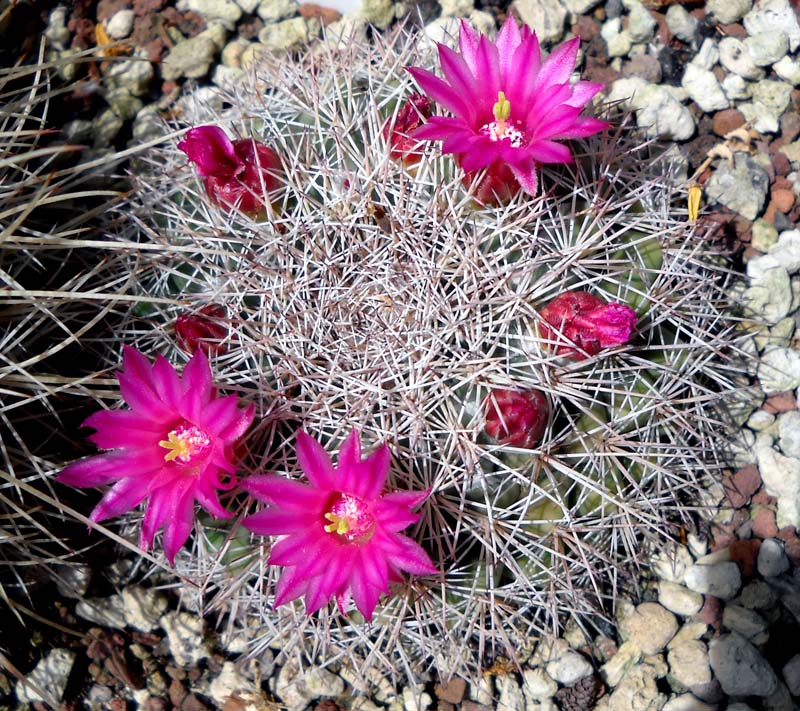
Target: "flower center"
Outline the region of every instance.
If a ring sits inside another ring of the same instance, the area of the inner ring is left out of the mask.
[[[206,451],[211,443],[207,434],[194,425],[181,425],[168,433],[167,440],[159,441],[159,446],[169,450],[164,459],[168,462],[175,460],[180,464],[186,465],[191,463]]]
[[[495,120],[482,126],[479,130],[480,133],[487,136],[493,141],[508,140],[512,147],[520,147],[524,139],[524,135],[522,131],[509,121],[511,110],[510,102],[507,100],[503,91],[498,91],[498,100],[493,106],[493,113]]]
[[[375,529],[375,519],[369,509],[368,504],[358,497],[348,494],[340,494],[324,517],[330,523],[324,526],[324,530],[329,533],[334,533],[341,536],[349,542],[363,543],[371,539]]]

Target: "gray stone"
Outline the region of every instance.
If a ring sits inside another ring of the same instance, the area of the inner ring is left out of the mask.
[[[757,564],[757,568],[760,575],[765,578],[776,577],[789,570],[790,564],[789,560],[786,554],[783,542],[770,538],[763,541],[758,553]]]
[[[601,30],[601,36],[606,44],[609,57],[620,57],[627,56],[631,49],[633,41],[628,31],[622,29],[622,25],[621,18],[612,18],[603,23]]]
[[[757,372],[761,386],[765,393],[769,395],[794,389],[800,386],[800,353],[792,349],[779,347],[770,350],[763,354]]]
[[[738,564],[729,560],[708,564],[695,564],[686,571],[685,582],[686,586],[699,593],[711,595],[725,600],[729,600],[735,597],[741,586],[741,575]]]
[[[51,651],[42,659],[38,662],[32,671],[16,683],[16,692],[17,700],[20,704],[41,702],[60,701],[65,691],[69,675],[76,657],[75,653],[66,649],[56,648]]]
[[[716,711],[717,707],[708,704],[702,701],[693,695],[688,693],[673,697],[663,707],[662,711]]]
[[[541,658],[547,673],[551,678],[560,683],[569,686],[592,672],[592,666],[583,655],[571,649],[566,641],[562,639],[557,639],[551,645],[541,644],[536,654]]]
[[[92,122],[93,148],[106,148],[111,145],[124,124],[123,120],[110,108],[101,111],[93,120]]]
[[[777,688],[778,680],[770,665],[753,645],[738,633],[734,632],[713,639],[710,644],[709,655],[711,666],[725,693],[734,696],[756,696],[765,697],[771,695]]]
[[[763,67],[770,66],[785,56],[788,49],[788,39],[784,33],[759,33],[750,37],[744,39],[744,44],[753,62],[756,66]]]
[[[102,598],[92,598],[81,601],[77,603],[75,611],[77,616],[105,627],[109,627],[113,629],[125,628],[124,606],[121,595],[113,595],[113,596]]]
[[[723,618],[722,622],[723,626],[730,630],[738,633],[753,643],[759,645],[766,643],[769,637],[768,630],[768,625],[764,619],[756,612],[740,605],[728,604],[723,611]]]
[[[786,269],[782,267],[776,258],[771,255],[765,255],[750,260],[747,266],[748,275],[750,279],[750,286],[743,292],[742,301],[746,314],[751,317],[755,316],[761,319],[767,324],[776,324],[788,315],[792,307],[793,299],[790,276]]]
[[[220,23],[229,30],[233,30],[242,14],[242,10],[240,6],[232,0],[186,0],[188,9],[195,12],[208,21]]]
[[[175,45],[163,58],[161,64],[161,73],[163,78],[168,81],[178,79],[182,77],[191,78],[200,78],[207,75],[218,49],[217,45],[213,39],[204,33],[200,33],[194,37]]]
[[[737,22],[743,18],[751,9],[753,4],[753,0],[708,0],[706,7],[706,11],[722,24],[728,24]]]
[[[800,696],[800,654],[796,654],[786,663],[782,669],[782,675],[785,683],[788,689],[793,696]]]
[[[666,13],[666,19],[667,25],[672,34],[687,43],[692,43],[696,37],[699,21],[688,12],[680,5],[670,5]]]
[[[563,35],[567,11],[565,7],[557,0],[515,0],[514,5],[524,23],[531,27],[535,27],[537,34],[542,41],[553,42],[560,40]]]
[[[793,410],[781,414],[778,418],[778,444],[783,454],[789,457],[800,459],[800,412]]]
[[[55,567],[52,575],[60,595],[73,599],[80,599],[86,594],[91,580],[91,570],[88,565],[76,563],[71,565],[63,565]],[[87,139],[76,137],[74,131],[69,132],[64,128],[65,137],[68,141],[81,142]],[[83,123],[91,127],[91,123],[87,121]]]
[[[772,694],[764,699],[763,707],[764,711],[796,711],[797,708],[794,704],[791,695],[785,685],[779,681],[776,691]]]
[[[403,711],[426,711],[432,705],[433,701],[430,695],[425,692],[423,685],[417,685],[417,688],[408,687],[404,688],[402,694]],[[395,708],[390,703],[390,709]],[[325,696],[330,696],[326,692]]]
[[[703,599],[702,595],[683,586],[676,583],[662,580],[658,584],[658,597],[659,603],[672,612],[679,615],[686,616],[690,616],[702,609]]]
[[[121,61],[109,62],[105,77],[108,88],[127,88],[133,96],[143,96],[149,92],[150,84],[154,76],[153,65],[143,50],[138,50],[131,58]]]
[[[552,698],[558,689],[558,684],[541,669],[537,668],[533,669],[527,668],[523,670],[523,681],[522,690],[527,702],[530,704],[539,702],[546,699]]]
[[[205,626],[202,618],[185,612],[173,612],[167,613],[161,617],[160,623],[167,635],[170,651],[179,667],[192,665],[210,656],[210,651],[204,639]]]
[[[727,97],[731,100],[738,100],[749,99],[751,95],[750,86],[743,78],[735,74],[729,74],[722,80],[722,87],[725,92]]]
[[[503,674],[497,676],[495,681],[497,692],[499,696],[497,703],[498,708],[503,709],[525,709],[526,704],[522,689],[515,679],[512,676]]]
[[[267,25],[260,31],[258,37],[261,44],[268,50],[272,52],[283,52],[300,47],[308,43],[320,33],[320,21],[316,18],[295,17],[275,24]]]
[[[758,80],[764,78],[764,70],[755,65],[744,43],[737,38],[728,36],[723,38],[719,43],[720,59],[720,63],[729,71],[745,79],[752,80]]]
[[[152,588],[148,589],[137,585],[130,585],[123,589],[122,596],[126,624],[142,632],[149,632],[158,628],[160,618],[166,611],[168,604],[167,598],[160,592]]]
[[[62,51],[67,49],[72,37],[72,32],[67,28],[68,14],[67,8],[63,6],[56,6],[49,14],[47,26],[44,33],[50,44],[55,50]]]
[[[709,113],[728,108],[730,103],[722,88],[713,72],[690,62],[686,66],[681,85],[704,112]],[[673,5],[673,8],[681,6]]]
[[[617,619],[620,636],[625,641],[633,642],[647,655],[657,654],[663,650],[674,636],[678,628],[678,622],[674,615],[659,604],[646,602],[635,608],[631,606],[619,604],[617,615]]]
[[[246,72],[242,69],[226,66],[219,64],[215,66],[212,75],[212,84],[223,89],[232,91],[244,81],[246,80]]]
[[[655,32],[657,26],[657,22],[649,10],[638,0],[623,0],[623,5],[629,10],[628,19],[628,32],[632,40],[637,43],[645,43],[651,40]]]
[[[735,153],[733,166],[727,161],[721,162],[706,184],[706,193],[711,200],[718,202],[749,219],[754,220],[763,209],[769,184],[769,176],[762,166],[750,155],[743,153]]]
[[[704,642],[697,640],[688,640],[669,648],[667,659],[670,670],[670,680],[676,690],[681,692],[701,684],[707,684],[712,680],[708,657],[708,652]]]
[[[106,22],[106,30],[110,38],[117,40],[123,39],[129,36],[133,29],[135,14],[134,10],[130,9],[122,9],[113,14]]]
[[[761,0],[744,17],[744,26],[750,36],[763,32],[775,35],[782,33],[786,34],[789,40],[789,48],[793,53],[800,45],[800,25],[789,0]]]
[[[258,16],[267,23],[275,23],[294,16],[297,12],[299,6],[297,0],[264,0],[258,4],[257,11]]]
[[[132,95],[128,89],[120,87],[107,92],[105,98],[111,109],[118,117],[124,121],[128,121],[134,118],[139,111],[143,108],[143,103],[141,99]]]
[[[793,274],[800,270],[800,230],[788,230],[783,232],[778,236],[776,244],[770,248],[769,252],[779,265],[786,269],[789,274]]]
[[[762,609],[767,610],[774,607],[778,600],[778,595],[769,584],[761,580],[754,580],[742,589],[741,594],[739,599],[742,605],[750,609]]]
[[[779,132],[779,117],[776,113],[761,102],[748,102],[741,104],[737,107],[754,130],[763,134],[772,134]]]
[[[747,421],[746,425],[750,429],[756,432],[764,431],[770,428],[776,421],[776,416],[764,410],[756,410]]]
[[[796,87],[800,85],[800,61],[793,59],[787,55],[775,63],[772,68],[779,77]]]
[[[761,80],[751,88],[751,95],[754,102],[762,104],[768,110],[779,117],[786,109],[790,105],[791,98],[792,86],[786,82],[773,80]]]

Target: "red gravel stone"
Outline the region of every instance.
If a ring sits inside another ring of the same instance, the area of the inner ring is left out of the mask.
[[[793,111],[787,111],[780,119],[781,130],[780,137],[786,144],[793,142],[800,134],[800,115]]]
[[[784,153],[780,151],[777,151],[772,154],[772,163],[776,176],[783,177],[787,176],[792,170],[790,161]]]
[[[752,495],[760,488],[762,481],[757,467],[753,464],[749,464],[736,472],[731,476],[723,480],[723,486],[728,500],[732,507],[737,508],[743,507],[749,500]]]
[[[722,137],[744,124],[746,119],[742,113],[736,109],[725,109],[715,113],[713,117],[713,130],[716,135]]]
[[[774,509],[777,502],[776,498],[769,495],[763,488],[751,497],[751,504]]]
[[[340,12],[332,8],[312,3],[302,3],[299,7],[300,15],[305,18],[310,18],[314,17],[318,18],[324,27],[331,23],[340,20],[342,16]]]
[[[742,572],[742,576],[747,579],[752,577],[755,573],[758,553],[761,545],[761,541],[756,539],[734,541],[730,547],[730,555],[732,561],[739,563]]]
[[[729,36],[740,39],[744,39],[749,35],[742,24],[736,23],[732,23],[730,24],[720,25],[717,30],[722,37]]]
[[[768,508],[760,507],[754,514],[752,518],[752,531],[755,536],[764,539],[775,537],[778,533],[778,529],[776,523],[775,512]]]
[[[771,396],[766,400],[763,406],[764,410],[773,414],[777,414],[797,409],[797,402],[793,391],[786,391]]]
[[[581,15],[572,27],[572,32],[583,40],[588,42],[598,35],[600,31],[600,27],[598,23],[588,16]]]
[[[725,524],[714,524],[711,530],[712,539],[710,545],[711,551],[716,551],[728,548],[737,538],[735,533],[736,527],[730,522]]]
[[[462,678],[455,677],[445,684],[437,684],[434,689],[435,694],[439,700],[454,704],[459,704],[463,699],[466,689],[466,683]]]
[[[695,620],[702,622],[717,629],[721,626],[723,607],[719,598],[707,594],[704,598],[704,602],[702,607],[698,613],[694,616]]]
[[[800,565],[800,537],[793,526],[781,528],[776,537],[784,541],[785,545],[785,551],[791,562],[796,566]]]
[[[771,197],[771,202],[777,211],[786,214],[794,207],[795,197],[793,190],[781,187],[772,190]]]

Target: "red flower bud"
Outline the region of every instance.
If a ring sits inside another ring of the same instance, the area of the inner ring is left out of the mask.
[[[251,139],[230,140],[221,128],[213,126],[201,126],[189,130],[178,146],[197,167],[198,172],[203,179],[207,195],[216,204],[229,209],[236,207],[245,213],[256,216],[264,213],[270,193],[274,192],[281,184],[282,168],[278,155],[267,146]]]
[[[537,390],[516,391],[497,388],[490,393],[483,405],[485,422],[484,427],[487,434],[502,444],[531,449],[540,440],[544,433],[548,421],[549,407],[547,399],[543,393]]]
[[[559,333],[566,339],[574,343],[577,348],[566,345],[557,345],[557,354],[571,357],[577,361],[596,354],[603,348],[624,344],[628,341],[637,321],[636,312],[627,305],[618,303],[605,303],[599,298],[583,291],[568,291],[559,295],[544,307],[541,312],[542,322],[540,329],[541,335],[546,339],[555,341],[560,340]]]
[[[467,171],[462,178],[462,183],[466,189],[473,191],[476,202],[483,206],[495,206],[504,205],[511,201],[521,189],[521,186],[508,165],[500,161],[496,161],[487,167],[482,178],[478,181],[478,177],[482,171]]]
[[[207,354],[211,352],[221,353],[226,351],[225,345],[219,342],[228,335],[228,326],[220,321],[227,319],[227,311],[224,306],[217,304],[209,304],[194,312],[185,312],[178,316],[175,323],[175,331],[179,347],[188,354],[193,355],[199,348]]]
[[[420,141],[409,136],[413,130],[424,124],[431,115],[431,102],[426,96],[414,92],[406,101],[398,112],[393,124],[391,118],[387,119],[382,129],[383,135],[389,144],[391,158],[401,161],[406,165],[416,164],[423,154],[418,145]]]

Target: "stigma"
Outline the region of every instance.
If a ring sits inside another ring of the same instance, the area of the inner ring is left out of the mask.
[[[479,133],[486,136],[493,141],[508,140],[512,147],[519,147],[523,144],[524,138],[524,134],[509,120],[511,115],[511,104],[506,98],[503,91],[498,91],[498,101],[493,105],[493,115],[495,120],[484,125],[479,129]]]
[[[368,504],[358,497],[348,494],[340,494],[328,511],[324,515],[325,520],[330,522],[323,527],[327,533],[335,534],[352,543],[362,543],[368,541],[374,533],[375,527],[375,519],[369,508]]]
[[[190,464],[205,452],[210,445],[210,440],[207,434],[194,425],[181,425],[168,433],[167,440],[158,441],[159,446],[169,450],[163,459],[168,462],[175,461],[179,464],[185,465]]]

